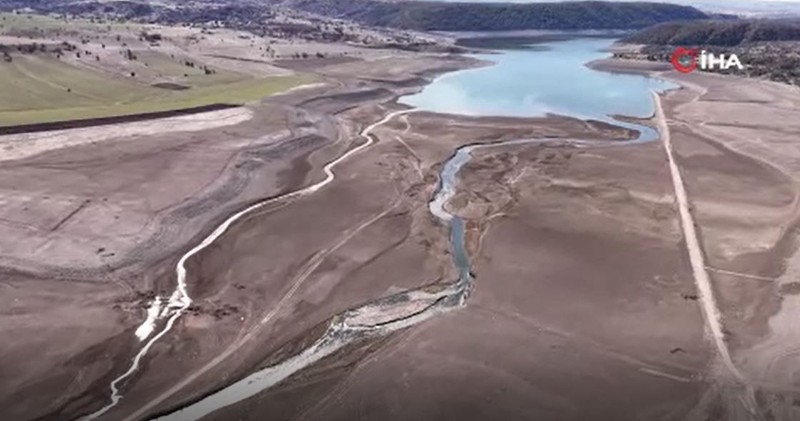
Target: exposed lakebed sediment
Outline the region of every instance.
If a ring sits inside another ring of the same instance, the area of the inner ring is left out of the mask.
[[[591,143],[591,140],[567,140],[558,138],[548,139],[518,139],[495,143],[466,145],[459,148],[441,168],[438,187],[429,205],[431,213],[440,221],[449,227],[452,258],[459,277],[449,285],[418,289],[395,294],[332,317],[324,334],[309,347],[281,362],[259,371],[186,407],[156,419],[173,420],[194,420],[252,396],[277,384],[293,374],[358,341],[384,335],[419,323],[441,313],[460,307],[465,303],[474,282],[464,241],[464,220],[446,210],[446,205],[455,192],[458,172],[470,159],[472,151],[478,148],[501,147],[546,142],[577,147]],[[147,352],[150,345],[168,331],[192,301],[186,292],[186,272],[184,264],[187,259],[209,245],[225,232],[230,225],[243,216],[277,200],[285,200],[315,192],[334,179],[333,166],[372,144],[372,130],[398,115],[410,112],[406,110],[392,113],[362,131],[365,142],[325,166],[326,180],[307,188],[251,206],[228,219],[200,244],[182,257],[177,267],[178,287],[163,311],[157,309],[150,312],[168,318],[166,325],[148,342],[132,364],[131,369],[112,383],[112,404],[88,418],[96,418],[115,405],[120,397],[116,385],[138,368],[139,361]],[[602,115],[600,120],[614,126],[639,132],[638,141],[654,140],[659,133],[647,126],[622,122],[607,116],[611,113]],[[140,329],[141,337],[149,336],[148,329]],[[154,305],[160,307],[161,301],[157,300]]]
[[[447,204],[456,191],[458,173],[464,165],[468,163],[474,150],[482,148],[497,148],[546,143],[571,147],[580,147],[592,144],[589,140],[541,139],[516,139],[508,141],[484,144],[471,144],[460,147],[442,167],[436,192],[429,204],[429,210],[440,222],[448,226],[453,263],[459,276],[453,283],[443,286],[433,286],[399,293],[377,300],[335,316],[331,319],[324,334],[309,347],[282,362],[268,367],[248,376],[241,380],[186,407],[152,420],[169,421],[182,421],[197,420],[218,410],[249,398],[276,385],[294,374],[351,345],[366,340],[383,336],[420,323],[431,318],[465,305],[475,281],[471,269],[469,256],[466,250],[464,220],[447,210]],[[639,130],[640,135],[634,142],[653,140],[650,127],[627,123],[622,128]]]

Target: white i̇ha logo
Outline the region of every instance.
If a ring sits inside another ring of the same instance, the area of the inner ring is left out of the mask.
[[[698,53],[698,49],[679,47],[674,51],[670,60],[677,71],[684,73],[689,73],[699,67],[704,70],[727,70],[735,67],[741,71],[744,67],[736,54],[727,55],[723,54],[717,55],[703,50]]]

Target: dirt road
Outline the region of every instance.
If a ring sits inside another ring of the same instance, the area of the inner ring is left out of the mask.
[[[722,322],[706,267],[702,248],[699,241],[684,184],[681,172],[674,158],[669,128],[663,110],[660,98],[657,94],[653,94],[656,110],[656,119],[666,153],[669,160],[670,172],[678,207],[682,229],[696,285],[700,293],[700,297],[707,324],[719,354],[728,370],[740,381],[745,380],[733,362],[724,336]]]

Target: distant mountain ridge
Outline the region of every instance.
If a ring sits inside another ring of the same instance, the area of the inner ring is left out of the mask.
[[[427,31],[490,31],[535,29],[546,30],[639,29],[667,21],[708,19],[709,15],[693,7],[662,3],[585,1],[541,3],[475,3],[420,1],[406,1],[386,2],[371,0],[272,0],[276,3],[300,10],[326,16],[351,20],[368,25]]]
[[[680,22],[672,22],[656,25],[624,38],[622,42],[634,44],[661,45],[702,45],[735,46],[751,43],[785,41],[800,41],[800,20],[749,20],[727,21],[712,20],[708,21]]]

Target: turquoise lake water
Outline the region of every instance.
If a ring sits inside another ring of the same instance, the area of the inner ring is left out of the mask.
[[[504,50],[497,54],[479,54],[471,57],[494,62],[492,66],[455,72],[440,77],[418,94],[401,98],[400,103],[434,112],[486,116],[518,116],[522,117],[541,116],[550,113],[586,119],[609,121],[608,115],[625,115],[635,117],[649,117],[654,111],[650,90],[660,92],[677,87],[669,82],[639,75],[616,74],[589,69],[584,65],[593,60],[609,57],[610,53],[602,51],[613,43],[612,39],[585,38],[536,45],[535,49]]]

